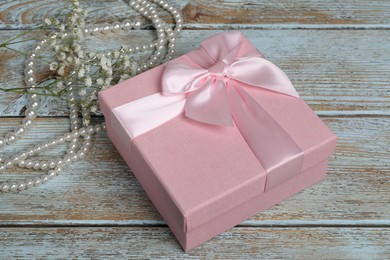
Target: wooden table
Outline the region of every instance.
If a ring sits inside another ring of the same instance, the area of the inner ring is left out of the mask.
[[[179,258],[264,259],[277,258],[314,259],[385,259],[390,257],[390,86],[390,0],[362,0],[326,1],[310,0],[240,1],[236,0],[222,1],[173,1],[182,10],[185,20],[185,28],[178,40],[177,56],[195,48],[206,37],[222,30],[239,29],[272,61],[285,70],[303,98],[338,136],[337,150],[331,158],[326,180],[255,216],[188,253],[184,253],[134,177],[104,133],[93,139],[93,148],[88,157],[66,169],[64,173],[43,186],[15,194],[0,194],[0,259],[14,258]],[[26,29],[32,28],[45,17],[50,17],[61,11],[66,2],[55,0],[3,0],[0,4],[0,43]],[[66,106],[50,97],[42,105],[36,127],[14,147],[5,149],[3,153],[19,150],[66,132],[69,126]],[[88,21],[99,23],[122,19],[135,14],[119,0],[91,1],[87,8],[89,12]],[[0,87],[22,87],[23,57],[14,52],[0,50]],[[0,93],[0,134],[2,135],[20,121],[26,97],[10,93]],[[99,35],[99,39],[89,47],[101,50],[124,44],[151,39],[152,31],[142,30],[131,34]],[[16,171],[0,175],[0,182],[13,175],[19,178],[32,173]],[[32,43],[20,43],[18,49],[28,49]],[[63,147],[50,153],[63,153]],[[100,116],[94,121],[103,121]]]

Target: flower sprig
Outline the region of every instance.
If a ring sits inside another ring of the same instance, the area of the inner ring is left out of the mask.
[[[122,49],[112,52],[108,55],[97,54],[93,52],[87,51],[82,47],[83,31],[85,28],[85,22],[84,18],[87,13],[81,7],[78,0],[70,0],[69,12],[62,17],[56,18],[45,18],[42,26],[37,29],[44,31],[39,35],[42,35],[47,39],[49,48],[44,56],[37,57],[45,65],[47,72],[41,74],[45,76],[39,80],[34,93],[45,96],[53,96],[66,101],[70,86],[71,91],[77,90],[77,98],[76,102],[80,105],[82,110],[94,113],[98,111],[97,94],[99,91],[135,75],[137,65],[127,53]],[[29,32],[24,32],[16,36],[1,44],[0,48],[4,48],[25,55],[22,51],[12,48],[10,45],[24,41],[37,40],[41,40],[36,38],[19,39]],[[0,90],[17,93],[27,93],[27,88],[0,88]],[[55,52],[49,55],[49,51]]]

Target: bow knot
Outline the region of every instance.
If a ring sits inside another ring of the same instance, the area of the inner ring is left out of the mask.
[[[168,62],[163,75],[162,84],[164,95],[181,94],[186,94],[185,115],[192,119],[209,124],[229,126],[233,126],[232,113],[235,109],[231,107],[232,102],[232,98],[238,98],[244,99],[242,92],[245,92],[244,88],[248,85],[296,97],[299,97],[287,76],[277,67],[266,59],[257,51],[253,49],[243,54],[239,54],[242,48],[242,33],[235,31],[212,37],[203,42],[201,49],[193,52],[191,56],[196,65],[190,66],[175,62]],[[249,103],[245,100],[242,100],[243,103]],[[226,88],[227,84],[232,87]]]
[[[219,60],[213,65],[209,68],[208,67],[208,72],[209,72],[211,76],[222,77],[228,76],[227,75],[227,65],[225,60]]]

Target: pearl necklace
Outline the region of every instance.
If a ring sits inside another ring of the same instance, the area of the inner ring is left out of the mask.
[[[99,124],[92,126],[79,121],[78,117],[79,109],[76,103],[75,92],[71,80],[63,83],[67,86],[68,94],[67,98],[69,109],[70,126],[71,132],[50,141],[37,145],[26,151],[16,154],[5,160],[0,157],[0,172],[4,172],[7,169],[15,166],[23,168],[46,171],[46,173],[35,178],[17,182],[15,181],[7,181],[0,184],[0,191],[4,193],[11,191],[20,191],[46,182],[60,173],[64,167],[77,160],[84,158],[91,146],[91,139],[93,134],[105,130],[105,123]],[[140,65],[136,68],[137,74],[157,65],[163,61],[171,59],[174,51],[177,34],[181,31],[183,24],[183,19],[177,10],[163,0],[134,0],[129,2],[129,6],[142,15],[150,20],[156,29],[157,35],[157,39],[149,44],[123,47],[119,50],[127,54],[155,49],[155,51],[145,63]],[[27,86],[28,102],[25,117],[22,122],[4,137],[0,137],[0,148],[14,143],[33,126],[39,106],[40,99],[39,95],[35,94],[37,83],[35,77],[35,66],[37,55],[47,47],[48,39],[43,39],[36,44],[25,63],[25,82]],[[95,34],[108,31],[139,29],[141,28],[141,22],[137,21],[131,22],[126,20],[121,23],[117,22],[100,26],[96,26],[84,29],[83,33],[86,34],[90,33]],[[65,142],[69,142],[68,149],[63,157],[49,160],[34,160],[27,158],[38,154],[43,151],[47,150]],[[152,3],[154,3],[167,11],[174,18],[175,24],[174,30],[159,17]],[[48,36],[54,39],[63,39],[68,36],[66,32],[61,34],[57,32]],[[82,117],[89,122],[90,116],[90,111],[81,111]],[[114,50],[101,55],[111,56],[115,54]],[[83,143],[79,145],[79,138],[83,138]],[[167,51],[165,46],[168,46]]]

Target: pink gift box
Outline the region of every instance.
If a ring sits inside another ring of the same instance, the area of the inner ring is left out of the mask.
[[[253,152],[253,147],[248,144],[248,139],[240,130],[234,119],[233,126],[212,125],[191,119],[182,112],[150,127],[148,122],[142,124],[147,128],[139,134],[134,134],[134,126],[139,123],[126,113],[138,115],[127,106],[162,91],[162,80],[167,64],[163,64],[99,93],[100,107],[105,117],[108,135],[182,246],[186,252],[245,220],[323,179],[325,175],[328,158],[335,148],[336,137],[302,99],[279,93],[268,89],[245,86],[245,90],[262,108],[289,137],[302,152],[301,160],[298,172],[291,170],[292,165],[300,159],[294,157],[288,162],[279,163],[273,167],[265,167]],[[215,36],[206,41],[217,46],[223,37],[240,37],[238,56],[244,53],[257,53],[257,58],[262,57],[240,32],[231,32]],[[202,59],[205,50],[201,48],[175,59],[170,63],[196,67],[192,59]],[[159,114],[168,115],[172,111],[166,107],[155,112],[151,107],[151,120],[155,122],[160,120]],[[271,146],[271,151],[265,152],[277,155],[281,148]]]

